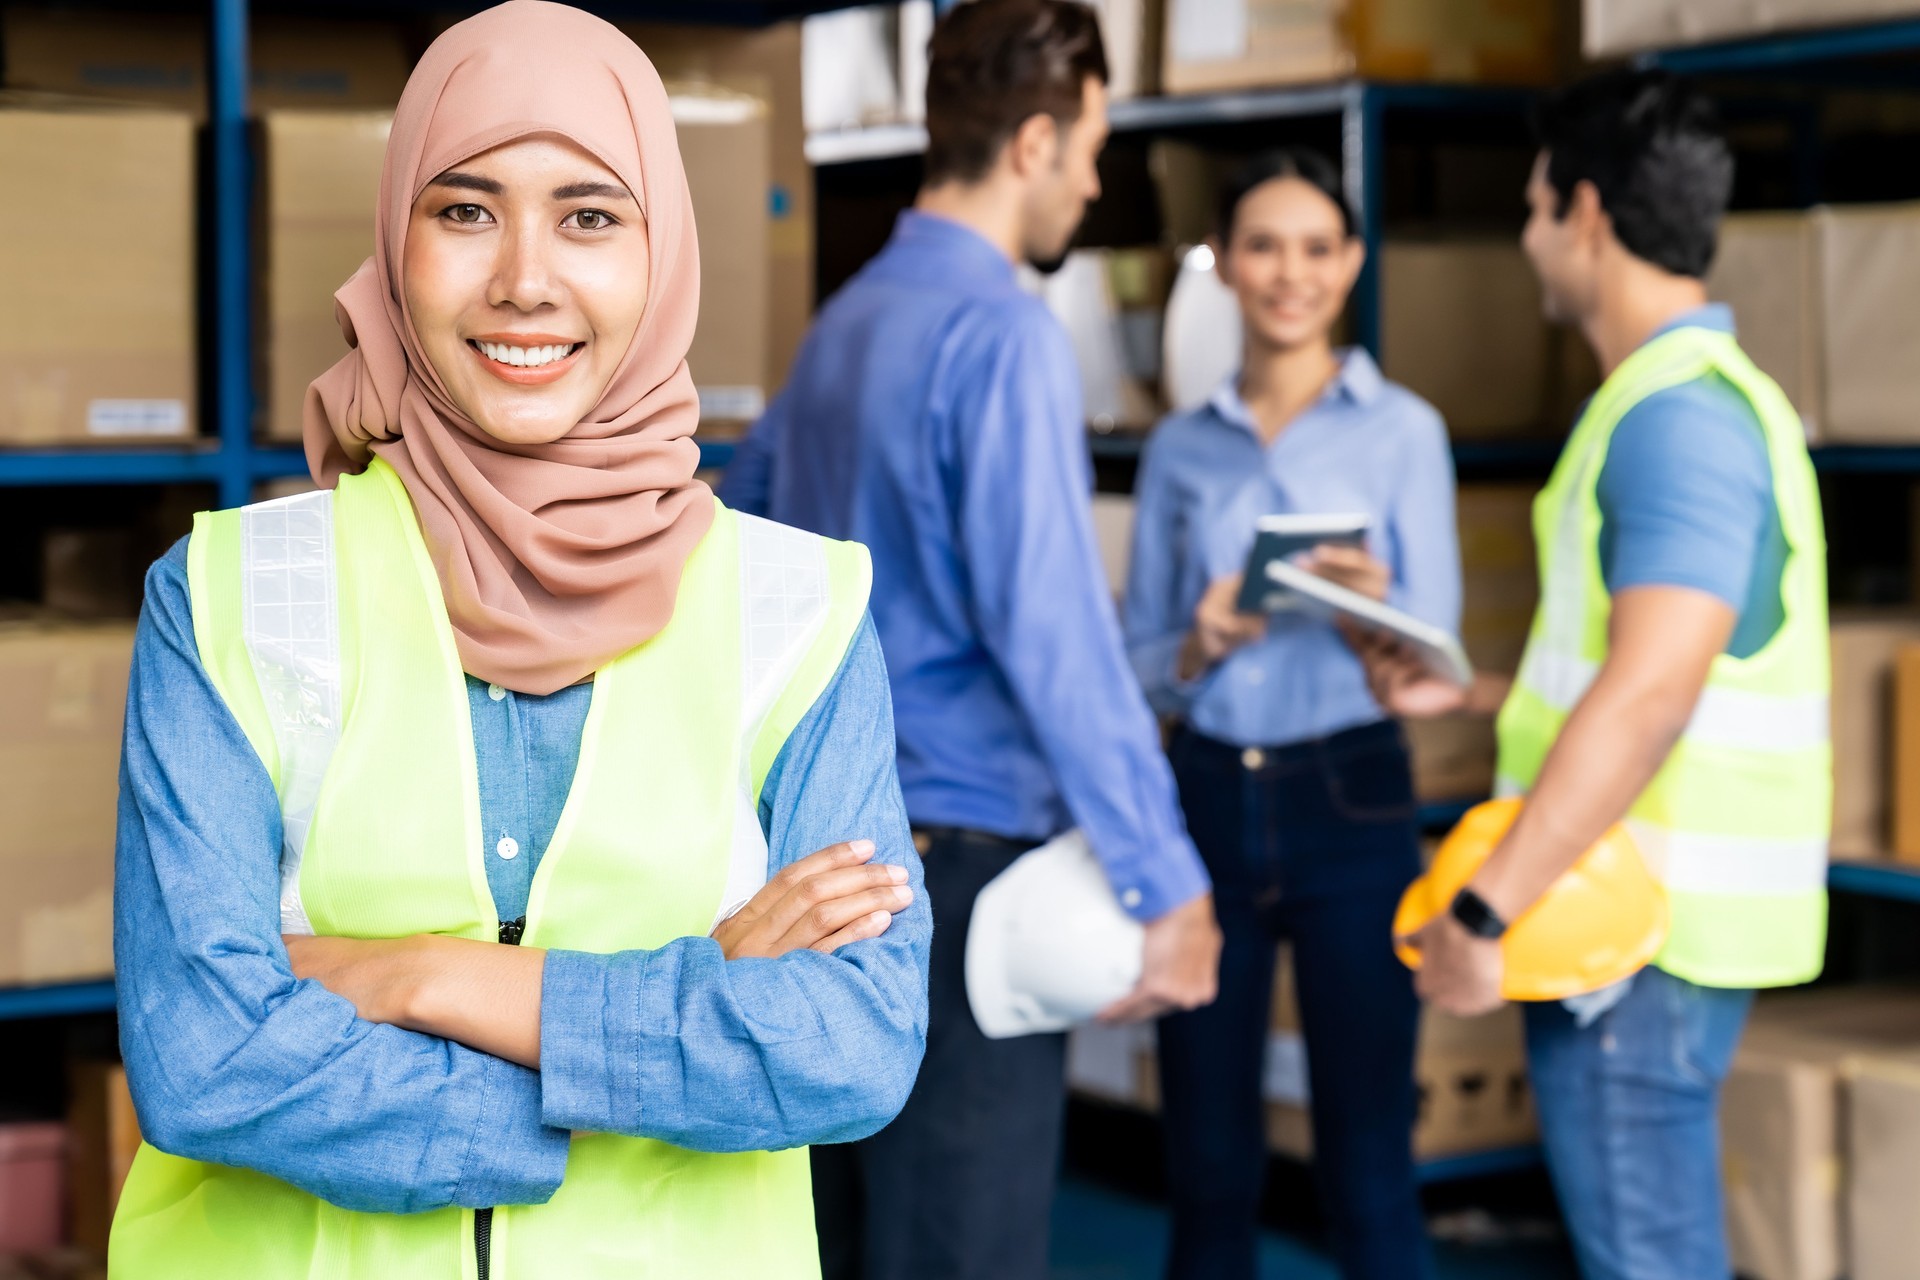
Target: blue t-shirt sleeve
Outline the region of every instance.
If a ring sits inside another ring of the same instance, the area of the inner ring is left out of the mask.
[[[1597,496],[1603,521],[1600,546],[1603,577],[1611,594],[1651,584],[1684,587],[1712,594],[1743,615],[1754,597],[1756,567],[1770,541],[1778,536],[1770,465],[1759,420],[1739,393],[1719,379],[1706,379],[1657,392],[1631,409],[1615,429],[1598,483]]]

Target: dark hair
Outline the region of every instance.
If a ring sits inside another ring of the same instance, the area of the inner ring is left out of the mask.
[[[1358,221],[1344,193],[1338,168],[1323,154],[1307,148],[1287,147],[1268,151],[1249,160],[1233,171],[1220,190],[1216,212],[1215,232],[1224,248],[1229,245],[1239,206],[1250,193],[1267,182],[1282,179],[1295,179],[1306,183],[1325,195],[1339,210],[1345,234],[1349,239],[1357,234]]]
[[[1027,119],[1044,112],[1065,126],[1080,117],[1085,82],[1090,76],[1104,83],[1109,73],[1095,9],[1077,0],[975,0],[955,6],[938,21],[930,41],[926,93],[928,142],[924,180],[974,182],[985,176],[1003,148]]]
[[[1535,110],[1535,134],[1547,157],[1546,178],[1557,196],[1557,215],[1564,218],[1579,182],[1591,181],[1622,245],[1635,256],[1680,276],[1704,278],[1716,252],[1719,224],[1731,194],[1734,163],[1710,102],[1687,84],[1662,71],[1622,69],[1599,75],[1547,96]]]

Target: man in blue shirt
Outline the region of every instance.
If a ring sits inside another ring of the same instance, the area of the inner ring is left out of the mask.
[[[931,957],[929,1047],[915,1091],[894,1125],[852,1148],[816,1149],[816,1197],[827,1276],[885,1280],[1042,1280],[1064,1092],[1064,1037],[985,1040],[968,1008],[962,959],[974,896],[1017,856],[1071,825],[1084,829],[1124,908],[1146,925],[1142,979],[1107,1015],[1140,1020],[1212,999],[1219,944],[1207,878],[1187,835],[1154,721],[1131,674],[1093,537],[1081,386],[1067,336],[1043,305],[1017,288],[1016,263],[1058,261],[1099,185],[1094,163],[1106,136],[1104,55],[1093,11],[1070,0],[977,0],[944,16],[929,46],[927,181],[883,252],[824,306],[785,387],[743,445],[720,493],[734,507],[870,546],[874,556],[873,615],[891,673],[902,793],[923,847],[938,940]]]
[[[1593,560],[1608,603],[1606,649],[1532,780],[1525,810],[1449,913],[1420,931],[1420,993],[1440,1007],[1470,1016],[1500,1003],[1502,961],[1498,938],[1606,829],[1629,812],[1662,769],[1670,775],[1666,799],[1681,808],[1671,776],[1675,745],[1709,740],[1711,695],[1725,699],[1724,673],[1811,626],[1824,630],[1824,617],[1789,618],[1782,599],[1788,584],[1810,581],[1803,557],[1821,555],[1817,535],[1791,543],[1782,508],[1812,482],[1779,399],[1752,400],[1723,365],[1708,362],[1700,376],[1646,390],[1618,415],[1591,486],[1598,525]],[[1731,977],[1716,949],[1788,955],[1802,940],[1753,933],[1738,911],[1778,889],[1786,873],[1707,825],[1708,840],[1643,848],[1675,891],[1715,895],[1719,935],[1684,956],[1663,955],[1626,982],[1570,1001],[1526,1005],[1529,1061],[1549,1164],[1586,1280],[1677,1280],[1728,1275],[1716,1121],[1719,1090],[1743,1027],[1759,969]],[[1705,276],[1732,183],[1733,161],[1703,99],[1658,72],[1614,72],[1553,96],[1540,113],[1541,152],[1527,195],[1531,214],[1524,240],[1554,318],[1578,326],[1610,376],[1658,341],[1671,351],[1689,330],[1731,334],[1732,314],[1707,303]],[[1464,697],[1417,673],[1400,654],[1367,645],[1375,695],[1397,713],[1498,710],[1512,682],[1483,675]],[[1741,727],[1752,740],[1799,732],[1800,720],[1754,694]],[[1565,619],[1568,582],[1581,594],[1576,571],[1549,575],[1543,617]],[[1703,844],[1735,853],[1713,879],[1690,849]],[[1824,840],[1792,875],[1824,878]],[[1738,766],[1699,748],[1740,795]],[[1784,916],[1818,945],[1818,901],[1804,920]],[[1596,404],[1619,403],[1632,373],[1613,379]],[[1682,818],[1698,829],[1715,816],[1698,802]],[[1813,728],[1824,745],[1824,697]],[[1537,623],[1533,644],[1558,630]]]

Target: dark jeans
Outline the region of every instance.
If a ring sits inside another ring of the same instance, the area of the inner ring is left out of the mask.
[[[1159,1024],[1159,1051],[1173,1226],[1169,1280],[1252,1280],[1256,1275],[1256,1216],[1266,1164],[1262,1077],[1278,943],[1290,940],[1308,1068],[1317,1175],[1338,1263],[1346,1280],[1418,1280],[1433,1275],[1410,1150],[1417,1103],[1412,1073],[1418,1009],[1410,976],[1391,951],[1391,924],[1398,897],[1419,870],[1415,807],[1406,751],[1397,726],[1381,723],[1313,742],[1252,753],[1181,729],[1170,751],[1190,831],[1213,878],[1216,910],[1224,937],[1218,1000],[1204,1009],[1166,1018]]]
[[[929,1028],[925,1058],[906,1106],[886,1130],[857,1144],[813,1148],[814,1192],[824,1280],[1047,1280],[1049,1220],[1059,1160],[1065,1092],[1065,1037],[1055,1033],[989,1041],[974,1022],[965,992],[964,959],[968,927],[976,894],[1020,854],[1039,843],[940,829],[924,853],[925,885],[935,922],[929,981]]]

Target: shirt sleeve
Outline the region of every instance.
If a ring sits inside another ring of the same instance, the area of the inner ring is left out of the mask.
[[[1022,298],[1020,308],[980,318],[956,365],[956,399],[950,411],[958,473],[957,531],[980,634],[1024,713],[1073,818],[1084,832],[1127,911],[1149,921],[1207,891],[1209,880],[1188,835],[1157,729],[1128,659],[1093,532],[1090,501],[1092,482],[1076,363],[1066,334],[1038,300]]]
[[[119,804],[115,906],[115,945],[121,1044],[143,1135],[159,1149],[179,1156],[259,1170],[344,1208],[378,1213],[545,1202],[562,1183],[570,1135],[542,1123],[537,1074],[448,1041],[358,1019],[350,1002],[292,974],[279,930],[280,811],[265,768],[199,662],[182,543],[150,571],[130,677]]]
[[[546,1119],[557,1127],[632,1134],[702,1151],[747,1151],[856,1140],[877,1131],[903,1107],[924,1051],[927,1017],[926,974],[933,922],[895,771],[890,690],[871,619],[864,621],[833,682],[785,743],[762,788],[760,815],[768,840],[770,874],[835,843],[862,837],[876,842],[876,861],[906,867],[915,898],[881,936],[825,954],[803,949],[774,959],[727,960],[711,938],[682,938],[660,949],[604,956],[556,950],[547,955],[542,1000],[542,1078]]]
[[[1730,387],[1702,380],[1654,394],[1631,409],[1615,428],[1596,491],[1603,521],[1600,542],[1603,575],[1610,593],[1648,585],[1683,586],[1711,594],[1738,611],[1745,608],[1763,538],[1774,509],[1771,470],[1760,425],[1750,409]]]
[[[777,456],[786,418],[783,392],[770,401],[765,411],[736,446],[731,460],[726,468],[717,492],[719,500],[733,510],[762,517],[767,515],[771,498],[774,461]]]
[[[1136,511],[1121,624],[1130,662],[1152,710],[1165,716],[1186,714],[1207,677],[1181,681],[1177,674],[1179,655],[1191,627],[1192,602],[1181,599],[1178,567],[1185,535],[1178,498],[1162,460],[1167,428],[1164,423],[1144,449],[1135,487]]]
[[[1459,540],[1455,509],[1456,482],[1450,446],[1441,417],[1425,404],[1419,404],[1406,436],[1399,481],[1387,519],[1394,573],[1388,603],[1422,620],[1457,635],[1460,624],[1462,593]]]

